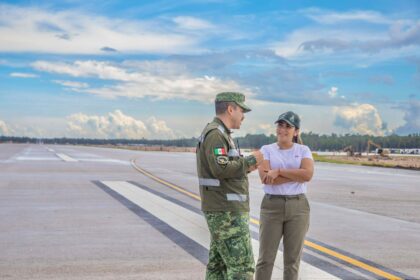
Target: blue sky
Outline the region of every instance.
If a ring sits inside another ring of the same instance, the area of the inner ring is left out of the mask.
[[[244,93],[253,112],[248,113],[241,129],[236,135],[251,133],[275,133],[273,122],[281,112],[292,110],[302,116],[302,131],[322,134],[339,133],[355,133],[377,135],[420,133],[420,1],[243,1],[197,1],[97,1],[70,1],[0,1],[0,135],[43,137],[150,138],[162,139],[198,136],[203,127],[214,115],[212,103],[216,94],[222,91],[239,91]]]

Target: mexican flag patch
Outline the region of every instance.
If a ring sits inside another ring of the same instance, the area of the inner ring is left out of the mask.
[[[222,155],[226,155],[226,151],[225,148],[215,148],[214,150],[214,154],[217,156]]]

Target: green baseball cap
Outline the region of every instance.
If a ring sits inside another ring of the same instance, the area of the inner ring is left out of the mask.
[[[251,110],[244,102],[245,102],[245,98],[244,94],[237,92],[223,92],[218,94],[217,95],[215,101],[216,102],[234,102],[243,109],[245,113],[248,112],[252,111]]]
[[[300,128],[300,117],[295,113],[291,111],[289,111],[280,115],[275,123],[277,123],[281,121],[284,121],[290,125],[298,129]]]

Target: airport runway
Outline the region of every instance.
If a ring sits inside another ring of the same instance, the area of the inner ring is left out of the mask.
[[[195,155],[187,153],[137,152],[124,150],[73,146],[0,144],[0,279],[203,279],[209,241],[206,225],[199,209],[200,205],[195,168]],[[301,271],[301,279],[420,279],[420,181],[420,172],[404,170],[316,163],[314,179],[309,183],[308,194],[311,206],[311,225],[306,240]],[[251,219],[254,253],[258,252],[258,231],[259,207],[263,194],[257,173],[250,174]],[[273,279],[281,279],[282,258],[279,250]]]

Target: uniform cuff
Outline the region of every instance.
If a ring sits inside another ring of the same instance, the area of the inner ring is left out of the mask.
[[[250,155],[246,157],[245,156],[245,161],[248,167],[253,166],[257,164],[257,161],[254,155]]]

